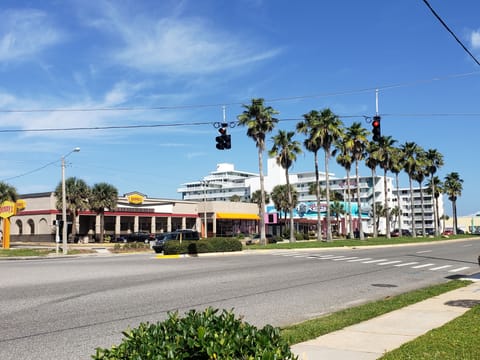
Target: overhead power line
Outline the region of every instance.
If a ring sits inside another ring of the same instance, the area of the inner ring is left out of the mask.
[[[432,7],[427,0],[423,0],[423,1],[428,8],[429,8],[432,13],[438,20],[443,26],[454,38],[460,45],[469,55],[476,63],[476,64],[480,66],[480,63],[476,58],[468,49],[462,42],[448,26],[445,22],[437,13]]]

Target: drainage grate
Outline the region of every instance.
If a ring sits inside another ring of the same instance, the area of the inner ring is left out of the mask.
[[[462,299],[460,300],[454,300],[446,302],[445,305],[460,307],[468,308],[472,308],[475,306],[480,304],[480,300],[468,299]]]

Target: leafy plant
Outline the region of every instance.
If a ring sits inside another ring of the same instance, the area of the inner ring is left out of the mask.
[[[221,311],[210,307],[201,312],[192,309],[182,318],[178,316],[178,312],[168,313],[168,317],[165,321],[154,324],[142,323],[137,328],[123,332],[125,337],[122,343],[109,349],[96,348],[96,354],[91,357],[96,360],[151,359],[179,359],[209,360],[213,359],[236,360],[283,360],[298,359],[291,352],[288,344],[280,336],[279,329],[268,325],[260,329],[236,318],[232,311]]]

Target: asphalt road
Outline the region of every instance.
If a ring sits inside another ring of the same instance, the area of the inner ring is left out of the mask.
[[[0,359],[89,359],[97,346],[108,347],[121,341],[122,331],[146,321],[155,322],[164,319],[169,311],[177,310],[182,314],[192,308],[201,309],[209,307],[232,309],[247,321],[260,327],[268,323],[277,326],[290,324],[343,308],[478,272],[477,256],[480,252],[480,240],[471,240],[412,246],[377,248],[349,248],[301,251],[258,251],[232,255],[202,256],[197,258],[157,259],[153,253],[140,255],[102,256],[33,260],[0,260]]]

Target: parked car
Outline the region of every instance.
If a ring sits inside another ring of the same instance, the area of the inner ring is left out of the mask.
[[[130,242],[141,242],[148,243],[152,240],[155,240],[155,235],[147,232],[134,232],[129,234],[120,236],[115,239],[115,242],[121,242],[125,243]]]
[[[171,232],[168,232],[157,235],[155,240],[152,246],[153,250],[157,253],[163,252],[165,243],[172,240],[182,240],[193,241],[201,239],[198,231],[190,230],[186,229],[184,230],[179,230]]]
[[[249,245],[254,244],[258,244],[260,241],[260,234],[255,234],[252,239],[246,241],[246,244]],[[266,234],[265,236],[267,240],[267,243],[275,243],[277,242],[275,238],[274,238],[272,234]]]
[[[391,237],[410,236],[412,236],[412,233],[407,229],[396,229],[390,233]]]
[[[445,229],[442,233],[442,235],[448,236],[449,235],[453,235],[453,229]]]

